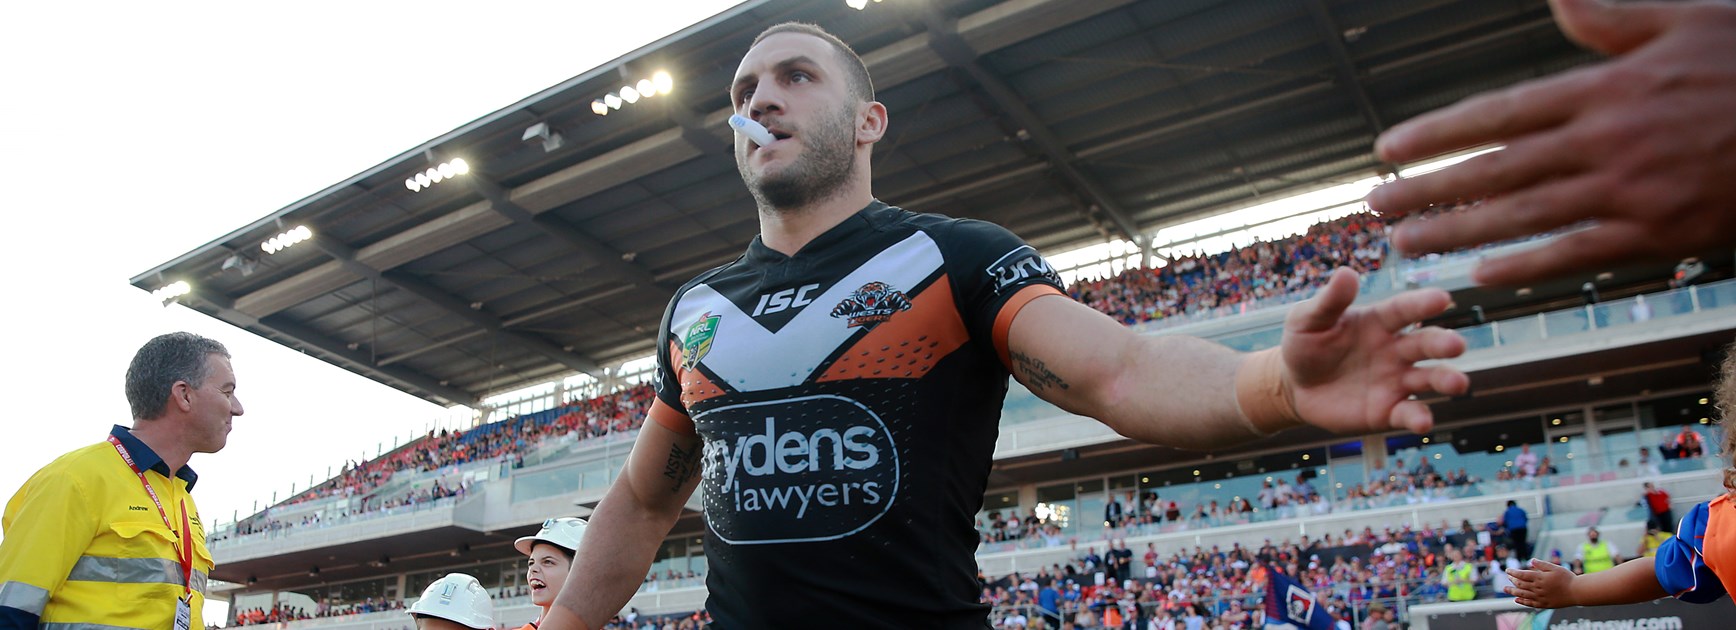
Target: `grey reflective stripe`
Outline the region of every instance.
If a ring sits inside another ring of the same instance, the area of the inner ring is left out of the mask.
[[[40,630],[150,630],[120,626],[86,623],[44,623],[39,626]]]
[[[206,592],[208,577],[204,571],[195,570],[192,577],[192,590],[198,592],[203,596]],[[177,578],[176,582],[178,585],[179,581]]]
[[[49,599],[49,594],[46,590],[27,583],[10,581],[0,585],[0,606],[9,607],[35,615],[40,617]]]
[[[91,556],[83,556],[77,562],[66,578],[70,581],[128,583],[163,583],[182,585],[181,566],[178,562],[159,558],[118,558]]]

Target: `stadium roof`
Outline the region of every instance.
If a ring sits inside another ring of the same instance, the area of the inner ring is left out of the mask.
[[[757,232],[754,205],[733,168],[726,89],[740,56],[763,27],[790,20],[818,23],[852,44],[866,59],[893,125],[873,154],[876,196],[909,209],[991,220],[1048,251],[1141,233],[1290,191],[1350,181],[1391,169],[1371,156],[1373,138],[1384,127],[1475,93],[1593,60],[1558,33],[1544,0],[1290,0],[1279,2],[1208,0],[888,0],[857,12],[839,1],[753,0],[436,138],[133,278],[130,283],[149,292],[182,279],[192,287],[182,304],[435,403],[477,405],[484,397],[646,355],[670,293],[695,274],[734,259]],[[675,77],[675,91],[598,116],[591,103],[661,69]],[[457,157],[468,162],[470,174],[412,193],[404,180]],[[300,224],[312,229],[312,240],[266,257],[260,244]],[[526,130],[545,123],[563,142],[551,150]]]

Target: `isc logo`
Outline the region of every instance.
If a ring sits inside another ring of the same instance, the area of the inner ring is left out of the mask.
[[[761,296],[752,315],[756,317],[763,315],[776,313],[793,308],[797,308],[808,305],[813,301],[809,294],[819,289],[820,284],[808,284],[795,289],[788,289],[774,293]]]

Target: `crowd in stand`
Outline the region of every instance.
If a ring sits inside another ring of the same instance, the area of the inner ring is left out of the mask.
[[[1313,289],[1323,285],[1334,268],[1345,265],[1361,273],[1378,270],[1387,250],[1384,220],[1369,213],[1361,213],[1314,225],[1305,234],[1269,242],[1260,242],[1216,254],[1179,258],[1160,268],[1132,268],[1110,278],[1073,283],[1068,292],[1076,299],[1128,325],[1185,315],[1233,313],[1261,302]]]
[[[462,431],[434,432],[384,456],[365,462],[347,464],[339,475],[280,504],[293,505],[328,497],[363,497],[355,510],[344,509],[324,518],[316,514],[296,519],[252,519],[239,523],[233,531],[212,534],[213,540],[320,525],[327,520],[343,520],[355,514],[394,510],[465,495],[468,483],[435,481],[429,488],[407,489],[400,495],[370,497],[369,493],[391,481],[396,474],[430,472],[474,462],[495,460],[522,467],[524,454],[533,446],[570,436],[583,440],[639,428],[653,393],[649,385],[641,385],[606,395],[571,403],[551,412],[527,415]]]
[[[322,603],[317,605],[313,612],[303,608],[279,604],[268,609],[258,608],[234,611],[231,625],[258,625],[309,619],[398,610],[403,610],[405,606],[401,600],[389,602],[383,598],[369,598],[361,602],[339,606],[328,606]]]
[[[713,623],[709,613],[703,610],[686,614],[664,615],[643,615],[635,607],[626,612],[613,618],[603,626],[602,630],[699,630]]]
[[[294,504],[325,497],[362,495],[388,482],[394,475],[405,471],[426,472],[444,467],[512,455],[519,462],[527,447],[551,438],[575,433],[582,438],[595,437],[637,428],[652,393],[647,384],[568,404],[551,413],[532,414],[475,428],[469,432],[443,430],[426,436],[383,457],[361,463],[347,464],[341,474],[285,502]]]
[[[1468,495],[1471,486],[1481,481],[1464,470],[1438,472],[1426,458],[1414,468],[1406,468],[1403,459],[1395,459],[1393,467],[1385,474],[1374,475],[1368,482],[1355,484],[1338,491],[1330,498],[1316,489],[1312,473],[1299,473],[1292,482],[1281,479],[1264,481],[1256,497],[1235,497],[1226,502],[1213,499],[1184,507],[1174,500],[1164,500],[1158,491],[1126,492],[1123,497],[1110,496],[1105,504],[1102,522],[1107,528],[1155,533],[1189,527],[1206,527],[1343,511],[1450,500]],[[975,522],[982,544],[1040,540],[1043,547],[1058,547],[1069,543],[1055,523],[1041,516],[1037,508],[1032,508],[1022,517],[993,511]]]
[[[1195,548],[1190,552],[1162,555],[1149,543],[1135,564],[1135,552],[1120,541],[1110,542],[1105,549],[1090,548],[1065,564],[1052,565],[1033,574],[1014,574],[997,579],[983,578],[982,601],[995,607],[994,621],[999,628],[1122,628],[1172,630],[1180,628],[1262,628],[1266,572],[1275,568],[1313,591],[1327,611],[1347,629],[1352,619],[1364,621],[1364,629],[1384,622],[1394,624],[1399,600],[1412,604],[1446,600],[1449,588],[1441,576],[1453,558],[1462,556],[1474,569],[1475,597],[1494,597],[1506,583],[1502,568],[1518,566],[1514,552],[1499,543],[1501,531],[1493,524],[1479,528],[1466,521],[1456,529],[1443,522],[1439,527],[1346,531],[1343,536],[1265,544],[1259,547]]]

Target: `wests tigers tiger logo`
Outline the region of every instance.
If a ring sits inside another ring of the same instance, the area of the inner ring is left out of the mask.
[[[897,313],[912,308],[909,299],[900,291],[883,282],[869,282],[853,292],[835,307],[830,313],[832,317],[847,319],[849,327],[863,327],[869,330],[888,320]]]

